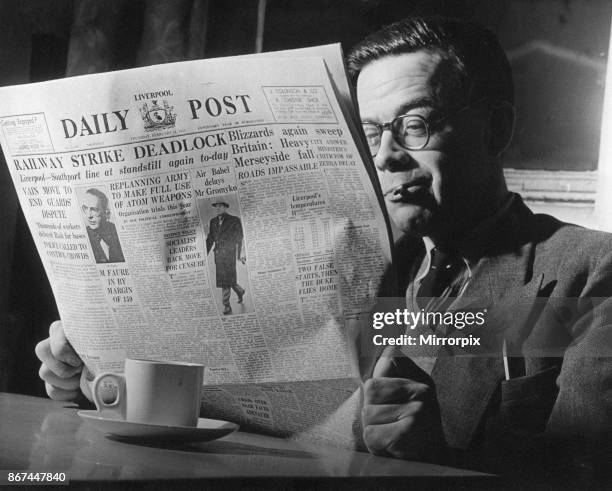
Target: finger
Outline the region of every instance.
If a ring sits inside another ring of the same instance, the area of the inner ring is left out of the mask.
[[[60,361],[53,356],[49,339],[45,339],[36,345],[35,350],[37,356],[42,363],[44,365],[53,373],[61,378],[69,378],[82,370],[82,366],[77,366],[77,367],[69,365]]]
[[[410,450],[400,449],[399,442],[406,433],[412,421],[403,420],[385,424],[373,424],[364,427],[363,437],[368,450],[375,455],[391,455],[399,458],[403,458],[405,453]]]
[[[50,342],[51,352],[55,359],[74,367],[78,367],[82,365],[82,362],[65,336],[61,321],[56,321],[50,325]]]
[[[395,366],[393,362],[394,358],[392,352],[385,350],[381,356],[376,363],[373,370],[372,377],[395,377]]]
[[[78,396],[78,391],[73,391],[61,389],[53,386],[47,383],[45,385],[48,396],[52,399],[62,401],[70,401],[76,399]]]
[[[80,389],[84,396],[91,402],[93,402],[92,388],[93,386],[93,374],[85,367],[81,373],[80,380]],[[91,379],[87,376],[91,374]]]
[[[405,403],[422,397],[428,392],[429,386],[409,379],[381,377],[368,379],[364,384],[363,388],[364,394],[364,404],[390,404]]]
[[[51,356],[50,347],[50,341],[48,337],[38,343],[35,347],[35,353],[37,357],[41,362],[45,363],[45,358]]]
[[[67,378],[63,378],[57,375],[48,368],[44,363],[39,370],[39,375],[42,380],[51,385],[60,389],[69,390],[75,390],[79,389],[80,373],[78,373],[72,376]]]
[[[422,410],[424,404],[420,401],[413,401],[407,404],[368,404],[363,406],[362,413],[362,421],[364,426],[369,425],[376,425],[392,423],[407,418],[414,418],[416,413]]]

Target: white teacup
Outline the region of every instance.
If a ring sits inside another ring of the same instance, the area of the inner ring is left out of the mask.
[[[98,375],[94,380],[92,386],[92,395],[98,411],[113,411],[126,421],[171,426],[196,426],[199,415],[203,380],[204,366],[199,364],[127,358],[125,362],[124,374],[106,372]],[[104,392],[116,393],[116,398],[109,402],[103,396]]]

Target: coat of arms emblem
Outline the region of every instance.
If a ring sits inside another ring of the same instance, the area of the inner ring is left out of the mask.
[[[157,100],[153,100],[150,109],[146,102],[142,105],[140,110],[144,125],[145,130],[149,131],[174,127],[176,119],[176,114],[173,112],[174,106],[170,106],[166,100],[162,100],[162,105],[159,104]]]

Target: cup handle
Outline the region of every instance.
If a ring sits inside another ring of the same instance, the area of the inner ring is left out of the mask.
[[[97,375],[92,384],[92,394],[95,405],[99,412],[106,411],[113,412],[125,420],[125,385],[126,387],[124,375],[108,372]],[[99,392],[102,383],[109,379],[113,380],[117,386],[117,396],[115,400],[109,403],[105,402],[102,398]]]

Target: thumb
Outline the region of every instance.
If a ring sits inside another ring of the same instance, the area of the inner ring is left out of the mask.
[[[376,363],[373,370],[372,376],[373,378],[380,377],[396,377],[395,371],[397,370],[394,364],[394,357],[395,351],[393,350],[385,349]]]
[[[81,373],[80,382],[80,387],[81,391],[86,398],[91,402],[93,402],[92,387],[93,389],[93,375],[85,365]]]

